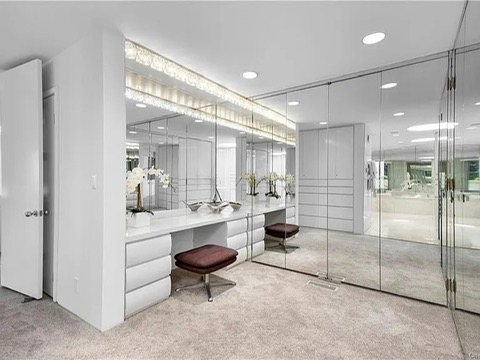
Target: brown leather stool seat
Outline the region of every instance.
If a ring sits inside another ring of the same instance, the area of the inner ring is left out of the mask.
[[[265,233],[269,235],[275,237],[284,239],[289,238],[295,235],[299,232],[299,226],[293,224],[279,223],[275,223],[277,224],[270,225],[266,227],[265,228]]]
[[[216,283],[210,282],[210,273],[221,269],[235,262],[238,254],[236,250],[221,246],[209,244],[180,253],[176,254],[174,257],[176,261],[175,263],[177,267],[196,273],[204,275],[200,283],[175,289],[177,291],[188,288],[192,288],[204,286],[206,288],[208,295],[208,301],[214,301],[211,295],[210,286],[231,285],[235,285],[235,283],[230,281],[221,283]]]
[[[287,239],[292,237],[299,233],[299,226],[293,224],[281,223],[276,223],[265,227],[265,233],[271,237],[276,238],[273,240],[279,240],[279,247],[288,254],[288,249],[294,250],[298,248],[298,246],[287,245],[286,243]]]

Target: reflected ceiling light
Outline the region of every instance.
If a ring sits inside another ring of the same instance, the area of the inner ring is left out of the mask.
[[[223,100],[267,118],[284,126],[287,119],[287,128],[296,130],[295,122],[285,118],[285,116],[265,106],[244,97],[188,69],[166,58],[128,40],[125,43],[125,57],[145,66],[148,66],[155,70],[163,73],[179,81],[206,92]]]
[[[262,136],[258,137],[258,139],[264,139],[264,137],[260,137]]]
[[[415,139],[411,141],[412,143],[427,142],[431,142],[435,141],[435,138],[433,137],[429,138],[423,138]],[[439,137],[440,142],[441,141],[443,141],[447,140],[447,138],[446,136],[441,136],[443,137]]]
[[[257,72],[253,71],[245,71],[244,73],[243,71],[242,77],[246,79],[253,79],[257,78],[258,74]]]
[[[404,142],[403,141],[399,141],[398,144],[403,144]]]
[[[380,87],[383,89],[389,89],[397,86],[397,83],[388,83],[383,85]]]
[[[435,138],[433,137],[429,138],[422,138],[411,140],[412,143],[426,142],[430,142],[435,141]]]
[[[478,106],[479,104],[480,106],[480,100],[478,103],[477,101],[474,105]]]
[[[295,138],[291,137],[286,138],[285,134],[278,134],[274,132],[252,127],[250,121],[244,124],[237,121],[233,121],[210,113],[166,100],[141,91],[126,87],[126,91],[125,94],[126,98],[170,111],[179,114],[185,115],[190,117],[222,126],[238,131],[247,132],[259,136],[266,136],[270,137],[275,141],[280,141],[289,145],[295,146]]]
[[[471,126],[466,128],[468,130],[474,130],[478,128],[475,126]]]
[[[418,125],[407,128],[407,131],[435,131],[448,129],[452,129],[458,125],[458,123],[449,123],[443,122],[445,123],[435,123]]]
[[[204,121],[200,119],[198,119],[193,120],[197,123],[201,123]]]
[[[166,128],[162,126],[158,126],[157,129],[162,130],[164,130]]]
[[[433,160],[434,158],[434,156],[426,156],[422,157],[419,157],[420,160]]]
[[[300,104],[300,102],[298,101],[292,101],[288,102],[288,105],[291,106],[296,106]]]
[[[209,136],[208,139],[214,139],[214,136]]]
[[[363,44],[368,45],[372,45],[378,43],[384,39],[385,37],[385,33],[379,32],[377,33],[373,33],[366,36],[362,39]]]
[[[162,141],[158,143],[161,145],[165,143]]]
[[[129,133],[132,134],[137,134],[137,131],[133,130],[130,130]]]
[[[399,132],[395,131],[390,133],[393,135],[391,136],[398,137],[399,136]]]
[[[218,148],[226,148],[224,149],[231,148],[236,148],[236,143],[222,143],[224,144],[220,144],[219,143]]]
[[[242,135],[246,133],[244,131],[240,131],[239,134]]]
[[[403,116],[406,114],[402,112],[397,112],[399,113],[395,113],[392,115],[396,117]]]
[[[138,103],[134,106],[141,108],[145,108],[148,106],[142,103]]]
[[[286,155],[286,152],[282,152],[278,153],[272,153],[273,156],[282,156]]]
[[[326,125],[329,123],[327,122],[321,122],[318,124],[322,125]]]

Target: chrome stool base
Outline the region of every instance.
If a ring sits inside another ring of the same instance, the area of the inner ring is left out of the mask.
[[[175,289],[175,292],[186,289],[191,289],[205,287],[206,290],[208,295],[208,301],[211,302],[213,301],[213,298],[211,294],[211,290],[210,287],[217,286],[228,286],[226,285],[234,286],[237,284],[236,283],[232,281],[225,281],[223,282],[219,281],[211,282],[210,279],[210,274],[204,274],[206,275],[202,276],[200,282],[195,284],[179,287]]]

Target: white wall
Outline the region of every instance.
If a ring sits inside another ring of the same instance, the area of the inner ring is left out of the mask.
[[[125,154],[126,128],[124,85],[124,39],[122,35],[95,30],[44,65],[43,74],[44,90],[54,87],[58,87],[59,112],[57,116],[60,134],[59,153],[59,228],[57,289],[58,303],[100,330],[106,330],[122,322],[124,310],[125,208]],[[97,182],[96,190],[92,185],[92,176],[96,176]],[[74,285],[78,278],[78,286]]]

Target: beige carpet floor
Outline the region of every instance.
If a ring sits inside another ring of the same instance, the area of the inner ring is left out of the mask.
[[[214,288],[214,302],[209,303],[202,289],[179,291],[165,301],[127,319],[124,323],[105,333],[101,333],[48,299],[22,304],[22,295],[0,287],[0,359],[247,359],[459,359],[463,357],[450,311],[446,308],[348,285],[341,285],[334,291],[306,284],[309,276],[248,262],[226,271],[217,272],[218,276],[236,281],[236,287]],[[177,268],[171,276],[174,286],[196,281],[196,277]]]
[[[327,271],[327,251],[328,253],[328,269],[330,274],[344,278],[346,282],[374,289],[378,289],[397,294],[444,305],[446,304],[446,294],[440,262],[440,247],[436,245],[382,238],[380,243],[379,238],[367,235],[355,235],[350,233],[335,231],[328,231],[316,228],[302,227],[297,237],[289,241],[288,245],[295,245],[299,248],[286,254],[282,253],[275,242],[266,242],[266,252],[256,257],[254,261],[312,274]],[[478,278],[478,273],[472,270],[473,278],[465,282],[472,289],[480,290],[476,285],[474,278]],[[470,263],[479,266],[480,262],[477,260]],[[470,296],[469,299],[472,303],[475,296]],[[476,296],[477,301],[480,306],[480,297]],[[479,250],[467,250],[479,253]]]

